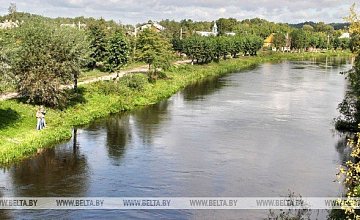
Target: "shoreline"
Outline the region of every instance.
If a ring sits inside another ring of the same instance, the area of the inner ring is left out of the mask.
[[[316,53],[306,52],[304,53],[273,53],[266,55],[260,55],[253,57],[242,57],[224,60],[201,65],[194,65],[186,64],[173,67],[168,71],[166,71],[168,78],[159,80],[152,84],[146,84],[142,90],[132,90],[120,91],[116,84],[111,81],[105,81],[79,86],[82,92],[82,101],[68,107],[64,111],[59,110],[49,109],[46,118],[48,127],[40,131],[35,130],[36,121],[35,114],[37,106],[22,103],[17,100],[12,100],[0,101],[0,120],[5,122],[0,128],[0,164],[4,165],[8,165],[35,154],[39,149],[51,147],[72,137],[72,128],[78,126],[85,125],[98,118],[104,117],[110,114],[115,113],[133,110],[137,108],[154,104],[171,96],[187,86],[209,77],[221,76],[227,74],[248,69],[249,68],[267,62],[278,62],[286,60],[296,60],[316,58],[340,56],[342,57],[351,56],[350,52],[336,52]]]

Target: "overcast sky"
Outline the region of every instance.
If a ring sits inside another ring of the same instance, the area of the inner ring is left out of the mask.
[[[258,17],[277,22],[296,23],[308,21],[343,22],[343,17],[346,16],[352,3],[358,0],[252,0],[152,0],[0,0],[0,14],[3,15],[7,13],[7,9],[11,2],[16,3],[18,11],[22,11],[52,17],[73,17],[80,16],[110,19],[126,24],[134,24],[144,22],[150,20],[158,21],[166,18],[178,20],[190,18],[197,21],[202,20],[210,21],[215,20],[221,17],[232,17],[241,20],[247,18],[251,18]]]

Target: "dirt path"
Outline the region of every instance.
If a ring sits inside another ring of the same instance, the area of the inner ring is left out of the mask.
[[[88,79],[81,81],[78,82],[78,85],[81,85],[93,83],[99,81],[103,81],[112,80],[118,77],[122,77],[127,74],[143,72],[146,72],[148,69],[147,65],[146,65],[127,70],[117,72],[102,76]],[[7,93],[0,95],[0,101],[11,99],[18,97],[19,94],[15,92],[10,92],[12,93]],[[189,60],[182,60],[180,61],[176,61],[173,65],[178,65],[191,63],[191,61]],[[64,85],[60,87],[63,88],[71,88],[74,86],[72,85]]]

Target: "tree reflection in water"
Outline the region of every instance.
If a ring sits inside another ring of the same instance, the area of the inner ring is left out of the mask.
[[[85,197],[88,184],[88,170],[89,170],[86,157],[80,153],[77,141],[77,129],[74,129],[73,141],[56,148],[50,148],[42,150],[37,156],[25,160],[18,164],[11,167],[9,171],[11,175],[14,186],[14,196],[39,196],[71,196],[76,195]]]
[[[340,163],[343,165],[345,165],[347,161],[348,161],[352,158],[350,156],[351,150],[347,143],[347,141],[348,137],[346,136],[342,138],[336,143],[335,148],[336,150],[339,154]]]
[[[183,92],[184,98],[187,101],[201,100],[205,98],[204,97],[212,94],[219,90],[224,86],[226,85],[226,81],[223,80],[219,77],[215,77],[213,78],[208,79],[198,82],[197,82],[192,85],[186,87]]]
[[[106,119],[106,123],[105,121],[106,127],[107,142],[106,144],[109,158],[110,158],[116,161],[120,161],[120,159],[124,156],[126,144],[131,140],[131,127],[129,123],[129,115],[125,114],[119,114],[110,117]]]
[[[169,116],[168,111],[169,101],[167,100],[163,100],[165,101],[162,101],[157,104],[140,109],[132,113],[132,117],[130,117],[134,120],[136,129],[141,135],[143,143],[147,144],[151,144],[153,142],[153,138],[158,134],[159,130],[162,126],[159,125],[163,123],[168,120],[169,120]]]

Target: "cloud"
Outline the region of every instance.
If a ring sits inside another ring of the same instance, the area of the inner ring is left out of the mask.
[[[52,17],[81,16],[103,17],[107,19],[120,20],[124,23],[129,23],[133,24],[151,20],[172,19],[179,20],[183,19],[204,20],[210,21],[218,19],[220,17],[233,17],[240,20],[248,18],[260,17],[271,21],[293,23],[301,22],[311,20],[315,21],[336,22],[343,22],[342,18],[347,14],[353,0],[279,0],[275,1],[271,0],[258,0],[254,1],[242,0],[171,0],[107,0],[35,0],[30,2],[25,0],[16,1],[19,11],[24,11]],[[0,13],[5,14],[8,8],[3,6],[8,5],[15,0],[2,0],[2,5],[0,9]]]

